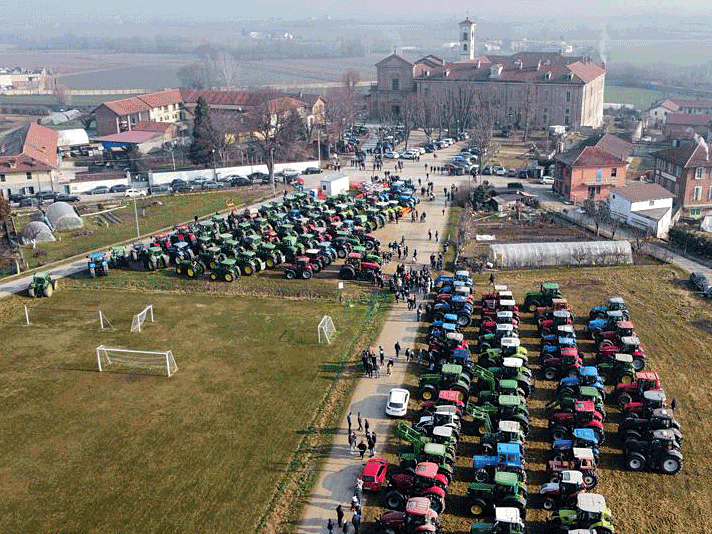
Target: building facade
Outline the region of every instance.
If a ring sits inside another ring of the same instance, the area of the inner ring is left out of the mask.
[[[12,194],[24,194],[31,195],[41,191],[56,190],[58,161],[57,148],[58,133],[55,131],[33,123],[29,123],[9,133],[0,140],[0,192],[6,199]]]
[[[609,200],[611,215],[625,222],[630,226],[649,232],[656,238],[661,238],[666,236],[672,221],[672,212],[674,195],[658,184],[637,183],[620,188],[611,189]]]
[[[584,146],[567,151],[555,157],[553,191],[574,203],[580,203],[586,200],[607,200],[611,189],[615,187],[623,187],[626,183],[626,177],[627,161],[607,152],[595,146]]]
[[[676,147],[654,153],[654,181],[674,195],[674,204],[681,209],[681,215],[696,218],[712,215],[712,159],[709,147],[701,140],[697,142],[685,142]]]

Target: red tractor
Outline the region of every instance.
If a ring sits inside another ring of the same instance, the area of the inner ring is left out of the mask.
[[[552,353],[550,357],[545,358],[543,362],[543,374],[546,380],[553,380],[567,376],[578,376],[580,370],[583,364],[578,347],[561,347],[557,353]]]
[[[290,280],[297,278],[306,279],[312,278],[313,274],[313,269],[309,258],[305,256],[294,257],[294,262],[285,268],[285,277]]]
[[[518,331],[519,327],[519,321],[511,311],[500,311],[493,317],[483,317],[480,327],[480,333],[495,333],[498,324],[513,324],[514,330]]]
[[[537,320],[538,331],[540,336],[551,334],[556,332],[559,326],[568,325],[573,325],[573,316],[568,310],[556,310],[549,314],[545,314]]]
[[[447,477],[439,472],[439,466],[432,462],[421,462],[416,465],[414,472],[407,472],[391,475],[389,482],[389,489],[385,497],[387,507],[394,510],[402,509],[410,497],[427,497],[430,501],[430,507],[439,514],[443,512],[445,508],[446,489],[449,483]]]
[[[617,346],[621,344],[621,339],[625,337],[631,337],[635,336],[634,327],[633,323],[630,321],[620,321],[615,324],[615,327],[609,330],[601,331],[600,333],[596,334],[594,338],[598,348],[606,346]]]
[[[646,418],[650,416],[655,409],[667,408],[666,395],[662,389],[650,389],[643,392],[640,401],[629,402],[620,406],[625,418],[630,417],[639,417]]]
[[[550,318],[552,313],[556,311],[569,311],[567,312],[572,313],[571,307],[567,300],[563,298],[553,298],[551,306],[543,307],[538,307],[534,314],[534,318],[536,322],[543,318]]]
[[[633,358],[633,368],[637,371],[641,371],[645,368],[647,357],[641,346],[640,340],[634,336],[620,338],[616,340],[611,340],[611,344],[600,347],[597,356],[597,360],[612,357],[619,353],[630,354]]]
[[[175,233],[171,236],[171,240],[174,242],[186,241],[192,246],[197,244],[197,238],[191,229],[187,226],[180,226],[175,229]]]
[[[614,392],[614,401],[619,407],[623,407],[632,403],[642,401],[644,392],[651,390],[661,390],[658,373],[647,371],[636,372],[635,380],[627,384],[620,383],[616,385]]]
[[[161,248],[165,253],[171,245],[170,235],[166,234],[159,234],[152,236],[152,240],[150,246],[157,246]]]
[[[351,253],[348,258],[347,263],[342,266],[339,272],[339,278],[346,280],[369,280],[374,276],[381,277],[381,266],[376,263],[364,261],[360,259],[360,254]]]
[[[602,422],[604,418],[602,413],[596,410],[594,401],[575,401],[573,408],[573,412],[564,411],[556,412],[549,417],[549,432],[553,440],[562,440],[569,439],[574,428],[589,428],[593,430],[599,444],[603,443],[605,436],[604,426]]]
[[[423,403],[422,406],[422,412],[427,413],[434,412],[438,406],[453,406],[457,408],[457,414],[460,418],[466,404],[461,399],[461,392],[452,390],[442,390],[439,391],[437,400]]]
[[[425,497],[418,497],[407,500],[405,512],[386,512],[376,521],[375,530],[378,533],[405,534],[440,533],[440,521],[437,514],[430,506],[430,500]]]
[[[562,472],[568,470],[577,470],[582,472],[584,483],[588,489],[594,489],[597,484],[598,480],[596,472],[596,464],[594,452],[589,448],[573,447],[565,457],[548,461],[547,466],[547,474],[549,481],[555,483],[560,481]]]

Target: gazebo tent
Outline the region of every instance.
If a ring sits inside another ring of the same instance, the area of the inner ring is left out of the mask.
[[[46,216],[50,224],[55,230],[64,231],[83,227],[83,222],[72,206],[65,202],[55,202],[49,206],[46,212]]]
[[[497,267],[503,269],[526,268],[541,268],[563,266],[619,265],[632,263],[632,250],[629,241],[587,241],[583,242],[560,242],[538,243],[503,244],[491,245],[487,259]]]
[[[37,243],[46,243],[56,241],[48,226],[44,223],[39,221],[30,221],[23,229],[21,233],[21,240],[23,244],[27,244],[33,240]]]

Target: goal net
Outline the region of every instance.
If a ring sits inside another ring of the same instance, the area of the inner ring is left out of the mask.
[[[142,312],[133,316],[131,327],[131,332],[136,332],[140,333],[142,325],[146,321],[147,317],[150,319],[150,322],[154,322],[153,311],[152,305],[148,305]]]
[[[159,370],[166,373],[169,378],[178,370],[172,351],[161,352],[157,351],[141,351],[109,347],[102,345],[97,348],[97,355],[99,371],[106,371],[117,368],[134,368],[145,369],[153,371]]]
[[[320,322],[318,326],[318,337],[319,343],[325,342],[330,344],[334,337],[336,332],[331,316],[324,316]]]

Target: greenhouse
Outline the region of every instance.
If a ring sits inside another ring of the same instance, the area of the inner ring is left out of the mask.
[[[502,269],[580,266],[623,265],[632,264],[632,250],[629,241],[586,241],[580,242],[523,243],[517,244],[499,244],[491,245],[487,259],[496,267]]]
[[[21,233],[22,243],[27,244],[33,241],[36,243],[46,243],[56,241],[49,227],[44,222],[38,221],[30,221],[23,229]]]
[[[76,212],[72,206],[65,202],[55,202],[50,205],[45,214],[51,226],[54,230],[63,231],[75,229],[83,227],[83,222],[81,218]]]

